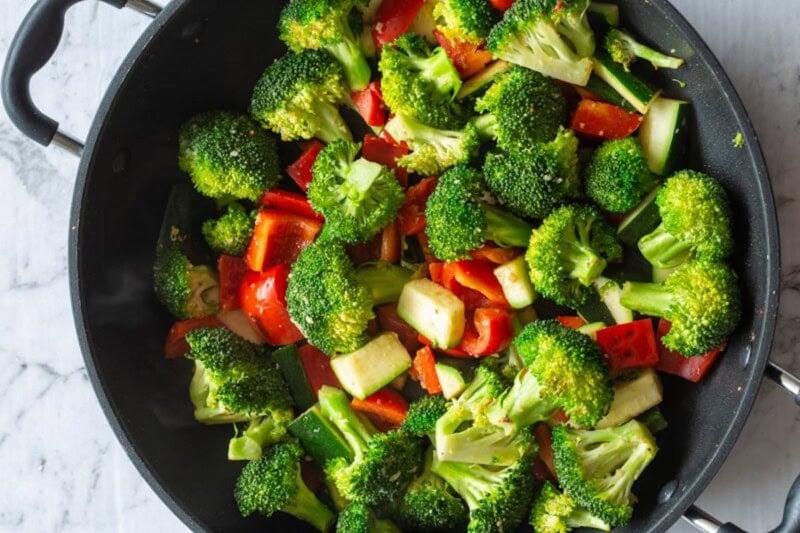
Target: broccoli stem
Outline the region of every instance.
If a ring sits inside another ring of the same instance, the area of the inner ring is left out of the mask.
[[[651,316],[662,317],[666,315],[674,302],[673,294],[661,284],[656,283],[638,282],[626,282],[623,286],[620,296],[620,303],[627,308]]]
[[[474,510],[479,506],[488,486],[492,485],[496,481],[489,470],[478,465],[448,461],[433,460],[432,471],[446,481],[465,501],[470,510]]]
[[[674,268],[686,262],[689,258],[691,254],[691,248],[690,243],[680,241],[668,231],[662,222],[654,231],[640,239],[638,246],[642,254],[650,263],[659,268],[666,269]]]
[[[627,46],[634,55],[640,58],[649,61],[655,68],[662,68],[677,69],[683,65],[684,60],[682,59],[666,55],[638,42],[632,37],[620,31],[616,31],[615,36],[623,42],[622,46]]]
[[[386,262],[382,262],[371,263],[363,265],[356,270],[356,276],[360,284],[366,288],[370,292],[375,306],[397,301],[403,288],[411,279],[413,272],[409,269]]]
[[[238,460],[255,460],[261,457],[263,446],[270,441],[274,442],[274,433],[276,430],[275,420],[270,416],[265,416],[260,418],[251,420],[248,426],[240,436],[232,438],[229,442],[228,455],[228,459],[233,461]]]
[[[373,434],[351,408],[350,403],[345,393],[339,389],[324,385],[319,391],[318,395],[320,406],[325,417],[329,419],[342,434],[357,459],[367,448]]]
[[[446,52],[443,48],[437,48],[430,57],[423,60],[412,60],[419,71],[422,78],[432,83],[436,89],[436,93],[443,94],[451,93],[451,100],[455,99],[455,96],[458,92],[462,83],[451,61]]]
[[[306,485],[302,478],[300,468],[298,463],[296,485],[297,491],[292,501],[281,510],[307,522],[320,531],[324,532],[329,531],[335,520],[335,516],[326,505],[321,502],[316,496]]]
[[[594,253],[593,249],[589,247],[576,242],[565,248],[562,257],[569,272],[569,277],[578,280],[583,286],[588,287],[603,271],[607,265],[606,261]]]
[[[337,140],[341,140],[352,141],[352,135],[347,125],[342,118],[337,108],[330,103],[319,99],[313,105],[314,114],[320,118],[322,123],[320,130],[316,132],[318,138],[328,144]]]
[[[369,65],[360,48],[354,38],[347,38],[337,43],[326,46],[326,48],[341,64],[345,72],[345,76],[352,91],[361,91],[367,87],[371,78],[371,70]]]
[[[535,376],[527,370],[522,370],[517,375],[513,385],[503,398],[501,403],[504,414],[518,427],[530,426],[535,423],[549,419],[558,408],[552,405],[541,397],[541,385]]]
[[[481,137],[488,139],[494,139],[497,135],[498,124],[496,115],[492,113],[489,113],[480,115],[472,119],[472,124],[474,125]]]
[[[484,231],[484,237],[489,240],[502,247],[527,247],[530,241],[532,231],[532,227],[525,221],[517,217],[485,203],[483,207],[486,219],[486,227]]]

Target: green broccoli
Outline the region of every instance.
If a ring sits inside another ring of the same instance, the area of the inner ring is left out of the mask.
[[[468,123],[463,130],[444,130],[428,126],[410,117],[398,114],[393,117],[386,125],[385,130],[396,142],[404,142],[411,148],[411,153],[399,158],[397,163],[410,171],[425,175],[437,175],[448,168],[460,163],[465,163],[477,154],[480,146],[480,138],[474,126]]]
[[[657,181],[650,171],[640,143],[635,137],[629,137],[624,139],[606,141],[594,153],[586,169],[585,178],[586,194],[604,210],[614,213],[625,213],[636,207],[644,197],[649,192],[657,185]]]
[[[407,268],[384,261],[378,261],[362,264],[357,268],[355,274],[360,284],[370,292],[373,306],[377,306],[398,301],[403,288],[412,278],[415,272]]]
[[[475,105],[475,110],[482,114],[473,121],[479,132],[485,137],[494,138],[500,148],[509,152],[525,151],[537,143],[549,142],[554,139],[567,119],[567,106],[563,93],[555,81],[535,71],[520,67],[514,67],[497,79]]]
[[[179,167],[189,174],[195,187],[201,194],[214,198],[230,198],[256,200],[267,189],[275,185],[280,178],[279,160],[276,141],[271,135],[264,132],[249,116],[221,111],[212,111],[195,116],[182,126],[179,133]]]
[[[341,65],[326,51],[305,51],[298,54],[289,54],[279,59],[266,69],[254,89],[250,107],[251,115],[265,127],[279,134],[284,141],[318,138],[328,143],[337,140],[352,140],[352,136],[337,107],[348,95]]]
[[[323,414],[342,434],[353,453],[352,461],[342,458],[333,459],[325,465],[325,473],[334,484],[341,495],[348,500],[374,506],[385,504],[396,500],[416,475],[421,459],[422,451],[419,439],[400,429],[384,433],[378,432],[364,421],[351,409],[349,399],[341,390],[324,385],[319,391],[319,401]]]
[[[562,425],[554,428],[552,434],[552,446],[557,477],[562,487],[580,507],[584,508],[595,517],[613,527],[626,525],[631,519],[635,497],[632,493],[632,486],[657,453],[657,446],[653,437],[644,425],[633,420],[623,425],[607,429],[591,430],[570,429]]]
[[[639,248],[645,258],[656,267],[666,269],[676,267],[688,261],[693,257],[711,260],[724,260],[733,252],[733,240],[730,208],[727,195],[723,187],[714,179],[702,173],[683,169],[668,179],[658,194],[656,201],[663,222],[651,233],[643,237],[639,242]]]
[[[576,308],[585,303],[591,294],[591,284],[604,270],[608,261],[620,258],[623,250],[617,240],[615,230],[606,223],[597,209],[587,206],[568,205],[559,208],[552,212],[532,234],[526,257],[529,267],[531,280],[536,290],[543,296],[561,305]]]
[[[363,503],[355,502],[348,504],[339,514],[336,526],[336,533],[400,533],[400,529],[389,520],[376,518],[372,510]]]
[[[370,67],[360,47],[360,39],[351,24],[351,15],[356,7],[366,3],[361,0],[292,0],[281,12],[278,25],[280,38],[293,52],[298,53],[304,50],[314,50],[325,49],[340,62],[352,91],[360,91],[368,86],[371,76]]]
[[[368,241],[394,219],[404,200],[403,190],[392,172],[382,165],[362,158],[355,159],[362,144],[343,141],[335,141],[324,148],[319,154],[313,166],[313,179],[308,190],[308,198],[313,208],[326,218],[326,233],[347,243],[355,244]]]
[[[534,482],[531,465],[534,447],[532,443],[523,455],[514,463],[501,467],[468,463],[434,460],[431,470],[445,480],[465,501],[470,511],[469,523],[467,529],[468,533],[493,533],[514,531],[523,522],[529,511],[533,494]]]
[[[591,59],[595,49],[595,39],[586,16],[589,0],[517,0],[505,14],[503,20],[492,29],[487,41],[487,48],[497,58],[534,70],[551,77],[578,85],[585,85],[592,73],[593,63]]]
[[[429,449],[426,453],[424,466],[421,474],[411,482],[393,513],[399,523],[409,530],[418,531],[450,531],[461,528],[468,522],[468,511],[464,502],[457,496],[443,479],[431,471],[433,463],[433,450]]]
[[[581,195],[577,153],[578,140],[571,130],[562,129],[554,140],[546,144],[535,144],[516,152],[487,154],[483,168],[487,187],[497,198],[500,203],[517,215],[536,218],[544,218],[556,208],[571,199],[578,199]]]
[[[489,239],[500,246],[527,246],[532,230],[528,223],[485,202],[485,189],[481,173],[463,164],[446,171],[440,178],[437,186],[427,202],[426,211],[427,223],[425,231],[430,241],[430,247],[436,257],[448,261],[468,258],[470,252],[478,248]]]
[[[237,203],[233,203],[228,206],[224,214],[217,218],[208,220],[202,224],[202,232],[209,246],[217,253],[239,256],[244,255],[253,231],[254,215]]]
[[[426,395],[411,403],[402,426],[403,429],[413,435],[421,437],[432,435],[435,430],[437,421],[444,415],[448,408],[448,402],[440,395]]]
[[[285,436],[288,424],[294,419],[292,407],[293,402],[287,385],[264,349],[248,342],[226,328],[200,328],[187,333],[186,340],[190,349],[186,357],[195,362],[195,369],[190,386],[190,397],[195,407],[194,415],[198,421],[207,424],[222,424],[248,421],[249,425],[242,435],[233,438],[229,445],[229,460],[254,459],[260,456],[262,447],[276,442]]]
[[[536,533],[566,533],[576,528],[591,528],[606,531],[611,530],[608,524],[577,504],[568,494],[560,491],[547,480],[540,490],[534,502],[529,522]]]
[[[432,50],[421,36],[410,32],[383,47],[379,64],[382,75],[381,82],[381,91],[384,101],[394,114],[400,114],[435,128],[450,129],[460,129],[465,123],[460,106],[454,101],[462,83],[457,71],[444,49],[439,46]]]
[[[672,57],[657,51],[636,41],[632,36],[618,29],[613,28],[607,34],[605,40],[605,48],[613,60],[618,63],[622,64],[625,70],[630,72],[630,64],[640,58],[650,62],[654,68],[663,68],[676,69],[681,67],[685,63],[683,59]]]
[[[176,242],[168,246],[159,248],[156,255],[153,276],[155,293],[159,300],[173,316],[179,319],[196,318],[216,314],[219,309],[218,294],[218,280],[215,271],[208,266],[198,265],[193,265],[182,251]]]
[[[688,357],[702,355],[723,342],[735,328],[740,318],[742,303],[735,273],[726,264],[702,260],[696,260],[682,266],[670,274],[663,284],[636,282],[625,282],[620,297],[620,303],[627,308],[652,316],[664,318],[672,323],[669,333],[662,338],[664,345]]]
[[[280,443],[268,449],[261,458],[250,462],[244,467],[236,482],[234,493],[235,500],[241,513],[245,517],[257,512],[268,517],[277,512],[287,513],[310,524],[318,530],[324,532],[329,531],[336,518],[329,508],[322,503],[306,485],[301,476],[301,461],[304,456],[303,450],[295,443]]]
[[[500,12],[495,9],[485,0],[439,0],[436,4],[432,15],[437,21],[437,30],[450,40],[460,42],[465,42],[480,45],[489,34],[492,28],[501,18]]]

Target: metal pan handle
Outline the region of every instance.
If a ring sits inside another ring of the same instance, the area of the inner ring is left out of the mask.
[[[771,533],[797,533],[800,529],[800,476],[798,476],[790,489],[786,501],[782,521]],[[697,507],[693,506],[688,509],[683,518],[699,530],[708,533],[747,533],[731,523],[723,524]],[[773,381],[794,398],[796,404],[800,407],[800,379],[770,360],[765,371],[765,376]]]
[[[83,0],[38,0],[25,17],[10,45],[2,77],[2,98],[9,117],[14,124],[22,133],[43,146],[55,144],[79,156],[83,148],[83,144],[71,136],[60,131],[58,122],[45,114],[33,102],[30,91],[30,80],[53,56],[60,42],[64,27],[65,15],[68,9]],[[117,8],[129,7],[154,18],[162,9],[148,0],[100,0]]]

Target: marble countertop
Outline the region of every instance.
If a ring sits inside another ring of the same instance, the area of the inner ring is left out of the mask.
[[[136,471],[111,432],[92,391],[78,346],[70,309],[66,265],[68,213],[78,160],[56,148],[44,149],[21,137],[0,109],[0,190],[6,198],[0,221],[0,321],[0,531],[186,531],[185,527],[162,503]],[[800,2],[785,2],[780,10],[754,10],[749,2],[714,0],[673,0],[718,56],[741,95],[758,132],[770,167],[782,227],[783,265],[782,304],[772,358],[795,372],[800,372],[800,234],[793,231],[800,218],[800,38],[795,22],[800,19]],[[800,412],[782,392],[767,382],[731,456],[697,504],[712,514],[752,531],[765,531],[778,523],[786,491],[800,470]],[[86,134],[101,96],[125,54],[148,23],[148,19],[130,10],[118,11],[99,2],[83,2],[68,12],[65,36],[54,59],[33,81],[34,101],[80,138]],[[4,57],[14,30],[35,0],[7,0],[0,3],[0,57]],[[686,524],[676,524],[674,532],[694,531]]]

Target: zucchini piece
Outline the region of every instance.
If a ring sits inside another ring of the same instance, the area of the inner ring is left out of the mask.
[[[581,332],[596,341],[597,333],[598,331],[607,327],[606,323],[600,322],[595,322],[586,324],[578,328],[577,331]]]
[[[587,12],[590,17],[593,15],[598,15],[608,26],[617,27],[620,23],[620,16],[619,7],[612,3],[592,1],[589,6]]]
[[[435,364],[436,373],[442,389],[443,396],[448,400],[460,395],[466,387],[465,381],[460,371],[452,366],[440,362]]]
[[[600,429],[618,426],[636,417],[661,403],[663,396],[663,389],[661,381],[657,373],[651,367],[642,370],[634,380],[617,382],[614,386],[614,398],[608,414],[596,425]]]
[[[595,74],[609,85],[622,96],[641,114],[646,114],[651,105],[659,95],[660,91],[654,91],[650,86],[630,72],[626,72],[623,66],[613,61],[605,51],[599,50],[595,53],[594,70]]]
[[[466,316],[464,303],[449,290],[427,279],[420,279],[409,282],[405,285],[399,299],[396,314],[433,343],[433,347],[451,348],[459,344],[464,333]]]
[[[362,347],[351,353],[337,356],[331,359],[331,368],[341,384],[343,389],[355,397],[362,400],[390,383],[412,366],[412,360],[408,352],[399,339],[396,333],[386,332],[378,336]]]
[[[316,403],[316,396],[308,380],[300,359],[297,353],[297,349],[295,345],[289,345],[278,349],[272,353],[272,358],[276,363],[288,386],[295,403],[300,410],[306,410]]]
[[[529,306],[534,302],[536,295],[532,284],[529,278],[528,267],[524,256],[520,256],[513,260],[498,267],[493,271],[500,284],[507,301],[512,308],[517,309],[521,309]]]
[[[613,88],[594,73],[590,78],[586,86],[587,89],[598,97],[607,102],[630,111],[636,111],[636,109],[622,96]]]
[[[299,440],[304,450],[320,465],[325,465],[329,460],[339,458],[352,459],[352,451],[341,434],[323,414],[319,404],[315,404],[290,423],[288,427],[288,432]]]
[[[659,97],[651,105],[639,129],[639,138],[651,172],[663,176],[671,174],[681,166],[686,151],[691,107],[688,102]]]
[[[593,282],[593,286],[597,292],[601,300],[606,307],[613,318],[615,324],[623,324],[633,321],[633,312],[620,303],[621,286],[614,280],[600,276]]]
[[[602,322],[606,324],[615,324],[615,321],[608,308],[602,301],[596,290],[590,292],[590,295],[586,303],[576,309],[578,315],[588,323]]]
[[[456,96],[457,99],[463,99],[477,92],[491,84],[497,77],[509,70],[513,66],[509,63],[502,60],[497,60],[492,63],[483,70],[470,78],[464,82]]]
[[[650,233],[659,225],[661,220],[658,206],[655,201],[661,186],[659,185],[650,192],[635,209],[627,214],[618,227],[617,232],[619,239],[625,244],[633,248],[636,248],[640,239],[644,236]]]
[[[638,421],[645,425],[649,429],[652,434],[658,433],[668,428],[668,423],[660,409],[657,407],[653,407],[638,417]]]
[[[361,284],[368,288],[375,306],[396,302],[405,284],[410,281],[415,272],[410,269],[384,261],[361,264],[356,270],[356,277]]]

